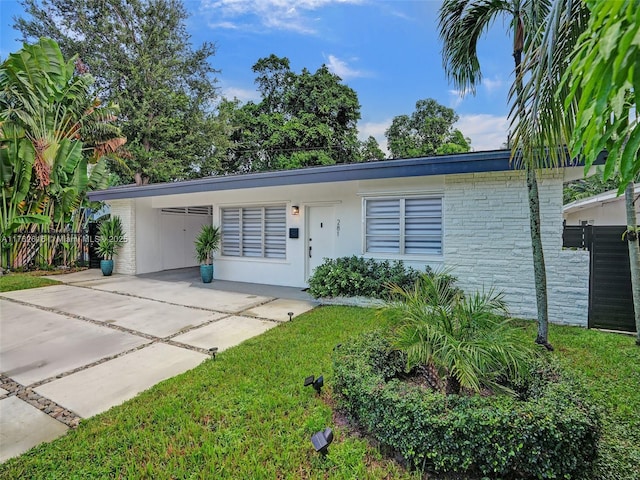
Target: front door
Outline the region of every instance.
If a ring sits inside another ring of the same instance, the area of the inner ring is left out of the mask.
[[[306,278],[308,279],[312,274],[315,268],[323,263],[324,258],[333,258],[336,233],[335,216],[335,206],[312,206],[307,208],[306,212],[307,222],[307,232],[306,245],[307,251]]]

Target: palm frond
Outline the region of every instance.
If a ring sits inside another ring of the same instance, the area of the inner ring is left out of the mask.
[[[573,129],[577,106],[576,101],[564,106],[564,98],[568,97],[570,85],[566,84],[561,86],[562,77],[568,66],[578,38],[588,22],[588,10],[584,2],[577,0],[559,0],[554,2],[545,19],[528,39],[527,48],[530,53],[526,56],[521,75],[523,86],[522,92],[518,92],[514,86],[510,90],[510,100],[513,105],[510,113],[512,132],[512,148],[515,153],[520,152],[519,158],[525,158],[539,169],[561,165],[568,161],[568,153],[565,147]],[[518,110],[516,99],[520,93],[522,97],[522,109]]]
[[[475,93],[476,87],[481,83],[482,77],[477,51],[479,39],[499,16],[506,14],[513,17],[515,3],[503,0],[445,0],[440,8],[439,15],[439,34],[443,44],[442,56],[444,69],[447,75],[453,82],[456,89],[463,93],[468,92]]]

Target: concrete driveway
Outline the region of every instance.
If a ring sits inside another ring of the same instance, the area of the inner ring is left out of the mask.
[[[24,452],[41,442],[53,440],[78,425],[80,419],[90,417],[122,403],[159,382],[193,368],[210,357],[208,349],[215,346],[221,351],[289,320],[288,311],[297,315],[313,308],[316,304],[298,290],[217,281],[205,287],[198,280],[193,268],[175,273],[152,275],[144,278],[127,276],[102,277],[98,269],[51,277],[65,284],[35,289],[0,293],[0,462]]]

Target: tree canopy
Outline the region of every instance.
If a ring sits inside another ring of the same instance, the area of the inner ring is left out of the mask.
[[[314,74],[305,68],[298,74],[291,70],[289,59],[273,55],[259,59],[253,67],[257,86],[262,98],[259,103],[249,102],[241,106],[237,102],[226,100],[219,109],[231,141],[220,162],[224,172],[242,172],[289,169],[318,165],[327,165],[359,161],[361,157],[356,125],[360,115],[360,105],[355,91],[342,83],[340,77],[332,73],[323,64]]]
[[[385,133],[388,143],[388,148],[392,158],[408,158],[441,154],[466,152],[470,150],[470,140],[465,138],[459,130],[452,128],[459,118],[453,109],[443,106],[433,99],[417,100],[415,111],[410,115],[402,115],[394,117],[391,125]]]
[[[128,157],[125,162],[111,162],[111,168],[125,180],[132,180],[137,173],[150,177],[151,181],[167,181],[209,175],[218,168],[213,154],[217,130],[212,107],[215,96],[215,70],[208,62],[215,52],[214,44],[206,43],[194,50],[184,24],[188,15],[180,0],[21,0],[29,17],[17,18],[15,26],[27,41],[48,35],[58,42],[65,56],[78,54],[85,69],[96,77],[95,87],[102,97],[118,103],[121,109],[120,124],[127,139]]]

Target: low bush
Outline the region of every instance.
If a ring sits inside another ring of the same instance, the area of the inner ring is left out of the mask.
[[[506,478],[589,478],[600,434],[599,413],[581,397],[579,386],[555,365],[545,366],[543,376],[534,375],[531,384],[515,386],[525,397],[502,395],[445,395],[401,379],[403,367],[381,332],[373,332],[360,337],[336,350],[334,358],[334,389],[340,404],[353,419],[381,444],[402,455],[409,464],[417,468],[438,473],[457,473],[475,477]]]
[[[410,267],[406,267],[402,261],[378,261],[355,256],[332,259],[325,259],[324,263],[316,268],[309,280],[309,293],[316,298],[346,296],[344,297],[361,296],[384,299],[388,297],[389,284],[394,284],[404,288],[409,288],[414,285],[421,272]],[[428,266],[426,272],[432,272]]]

